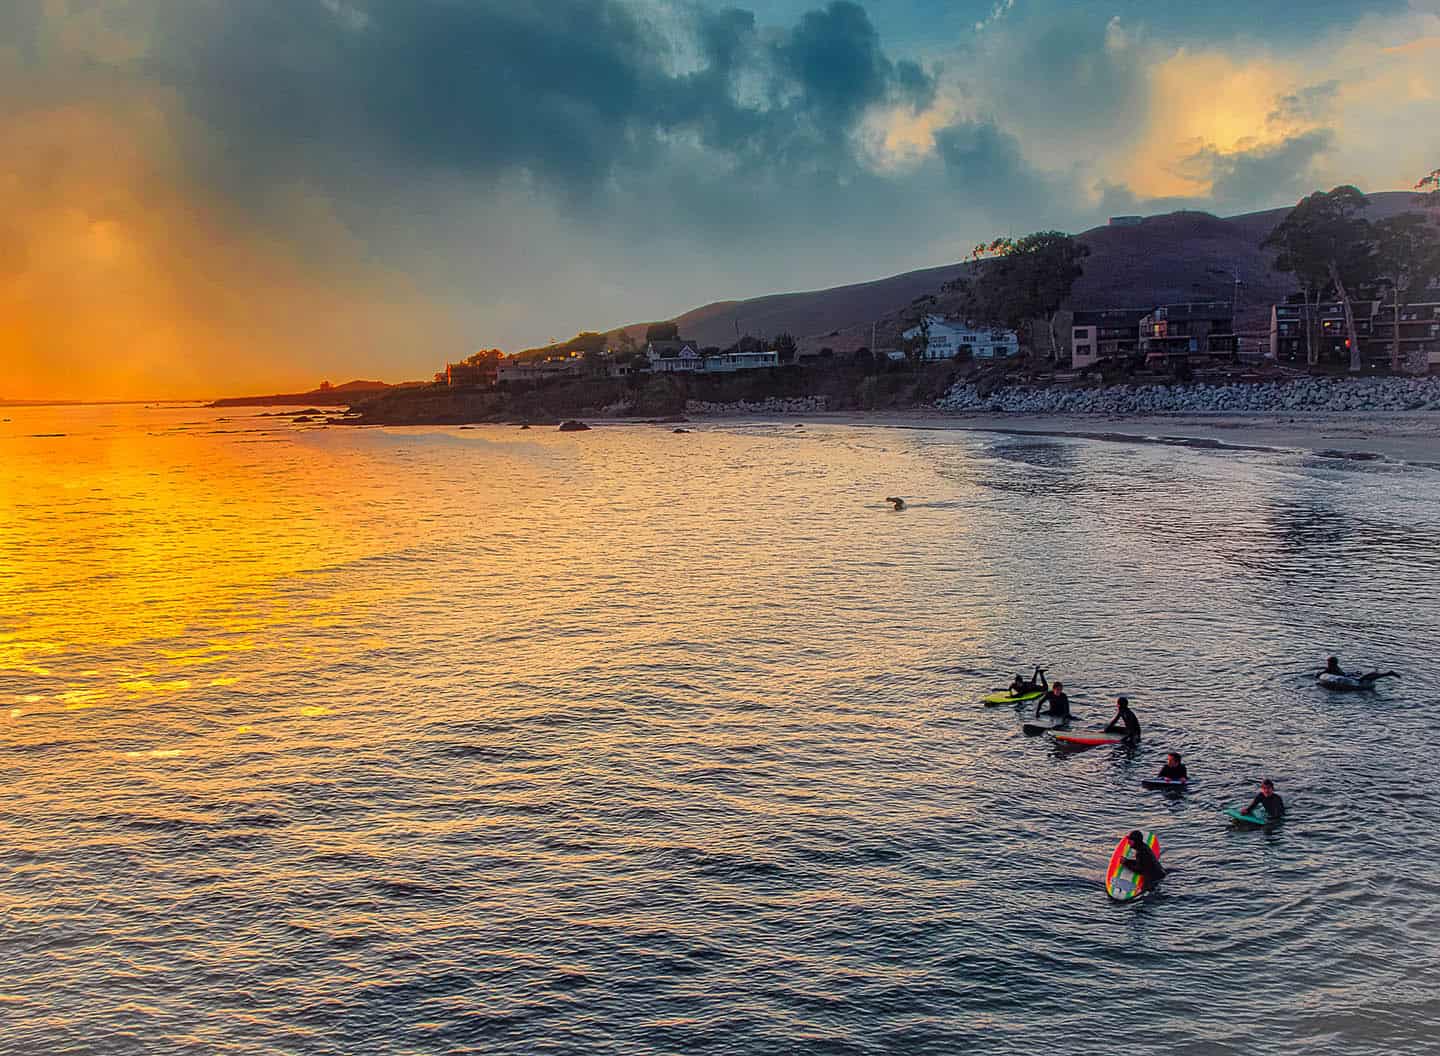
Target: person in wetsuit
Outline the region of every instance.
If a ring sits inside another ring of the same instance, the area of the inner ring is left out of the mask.
[[[1188,780],[1188,773],[1179,753],[1171,752],[1167,756],[1167,760],[1158,773],[1158,777],[1162,779],[1179,780]]]
[[[1267,819],[1272,822],[1281,820],[1284,816],[1285,808],[1282,797],[1275,791],[1275,787],[1272,781],[1267,778],[1262,781],[1259,792],[1245,809],[1244,814],[1254,814],[1257,807],[1263,807]]]
[[[1056,726],[1070,723],[1071,716],[1068,696],[1064,693],[1063,683],[1057,681],[1037,703],[1035,717],[1038,718],[1043,713],[1050,715]]]
[[[1399,677],[1397,672],[1392,671],[1386,672],[1372,671],[1363,675],[1353,675],[1343,670],[1340,666],[1336,656],[1330,656],[1322,673],[1348,678],[1354,678],[1365,684],[1370,684],[1382,677]]]
[[[1127,836],[1133,854],[1133,861],[1126,861],[1126,867],[1143,877],[1147,889],[1154,890],[1164,878],[1167,872],[1146,842],[1143,833],[1136,829]]]
[[[1043,689],[1048,690],[1048,683],[1043,669],[1036,665],[1030,679],[1025,679],[1018,673],[1009,688],[1012,695],[1017,696]]]
[[[1114,732],[1119,724],[1123,724],[1124,728],[1123,740],[1132,743],[1137,742],[1140,738],[1140,725],[1138,719],[1130,708],[1127,696],[1118,697],[1116,715],[1107,726],[1104,732]]]

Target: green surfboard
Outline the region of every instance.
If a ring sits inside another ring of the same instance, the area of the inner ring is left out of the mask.
[[[982,698],[982,703],[988,707],[1008,705],[1017,705],[1023,703],[1036,701],[1045,695],[1044,690],[1037,690],[1013,696],[1008,690],[994,693]]]

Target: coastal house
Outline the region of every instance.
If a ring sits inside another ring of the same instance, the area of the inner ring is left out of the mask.
[[[698,373],[704,371],[704,358],[692,343],[675,340],[651,341],[647,346],[646,354],[652,373]]]
[[[448,363],[443,376],[445,384],[452,388],[494,388],[497,377],[497,360],[488,359],[478,363]],[[437,374],[436,379],[440,380],[441,375]]]
[[[779,366],[779,353],[772,350],[763,350],[741,351],[736,350],[723,352],[703,358],[705,373],[727,373],[744,370],[769,368]]]
[[[682,341],[653,341],[646,347],[650,371],[658,373],[728,373],[745,370],[779,366],[779,355],[776,351],[753,347],[735,348],[705,356],[690,343]]]
[[[978,327],[971,323],[948,320],[943,316],[932,314],[926,316],[923,323],[905,330],[901,336],[911,341],[924,337],[925,341],[920,358],[925,361],[940,361],[965,356],[981,359],[1002,358],[1018,355],[1020,342],[1015,331],[996,327]]]
[[[499,362],[496,377],[497,384],[542,383],[577,376],[581,373],[582,361],[578,356],[556,359],[528,360],[505,359]]]
[[[1395,302],[1376,298],[1351,301],[1363,366],[1371,370],[1390,370],[1394,358],[1398,321],[1399,361],[1403,372],[1420,374],[1440,366],[1440,300],[1435,300],[1435,291],[1426,290],[1424,301],[1402,307],[1397,320]],[[1293,365],[1307,365],[1312,340],[1315,346],[1317,363],[1333,365],[1349,364],[1350,355],[1343,303],[1336,301],[1308,304],[1298,295],[1285,303],[1272,305],[1270,325],[1270,355],[1278,362]]]
[[[1235,361],[1238,354],[1238,338],[1234,331],[1233,308],[1228,302],[1197,302],[1159,306],[1140,320],[1139,351],[1147,368],[1162,368],[1175,365],[1177,361],[1192,363],[1196,361]]]
[[[1083,369],[1105,360],[1127,360],[1138,356],[1140,343],[1140,324],[1151,309],[1122,308],[1078,311],[1073,313],[1071,334],[1072,340],[1072,368]]]

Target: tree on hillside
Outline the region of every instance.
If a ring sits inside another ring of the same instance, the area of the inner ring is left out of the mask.
[[[496,348],[479,350],[468,357],[462,362],[468,365],[478,366],[492,362],[498,362],[503,356],[502,350]]]
[[[797,354],[798,346],[795,338],[789,332],[782,332],[775,337],[772,344],[773,349],[778,355],[779,362],[783,364],[794,363]]]
[[[679,339],[678,323],[673,322],[660,322],[649,324],[646,330],[646,342],[671,341]]]
[[[1353,186],[1343,185],[1326,192],[1315,192],[1301,201],[1260,245],[1277,251],[1274,269],[1295,274],[1307,299],[1313,294],[1316,309],[1323,293],[1331,289],[1342,304],[1350,353],[1349,370],[1358,372],[1362,365],[1358,336],[1349,290],[1375,278],[1375,264],[1372,233],[1369,222],[1359,215],[1368,205],[1365,195]],[[1308,360],[1313,364],[1317,358],[1316,343],[1311,339]]]
[[[1049,348],[1052,359],[1057,353],[1058,344],[1054,326],[1055,317],[1084,271],[1082,262],[1090,251],[1087,245],[1060,231],[1040,231],[1016,240],[1001,237],[977,246],[970,256],[982,263],[964,291],[977,316],[989,322],[1000,322],[1012,329],[1019,329],[1027,319],[1044,319],[1049,337]]]
[[[1420,193],[1417,197],[1421,205],[1432,208],[1440,208],[1440,168],[1437,168],[1417,182],[1415,189]]]
[[[914,362],[923,360],[928,349],[930,340],[930,313],[922,312],[914,325],[903,332],[900,341],[902,350],[908,359]],[[917,332],[910,338],[903,335],[913,329]]]
[[[1398,372],[1402,367],[1400,344],[1400,320],[1412,289],[1424,289],[1433,281],[1440,279],[1440,231],[1425,214],[1411,212],[1386,218],[1373,225],[1376,265],[1380,281],[1390,290],[1393,301],[1393,334],[1391,352],[1391,367]]]

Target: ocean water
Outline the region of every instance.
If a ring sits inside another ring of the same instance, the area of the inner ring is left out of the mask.
[[[245,411],[124,408],[0,408],[0,663],[0,1052],[17,1054],[878,1053],[1421,1053],[1440,1045],[1440,818],[1434,784],[1440,629],[1440,473],[1403,465],[1066,439],[785,422],[599,427],[592,431],[319,427]],[[1145,729],[1140,748],[1061,755],[978,698],[1037,661],[1067,685],[1082,726],[1106,722],[1115,693],[1129,693]],[[1111,905],[1101,883],[1113,843],[1132,827],[1154,829],[1173,874],[1159,895],[1138,905]],[[1274,776],[1292,815],[1274,832],[1233,831],[1219,810],[1248,800],[1260,776]],[[1371,694],[1336,694],[1312,678],[1329,653],[1403,672]],[[1183,799],[1139,790],[1170,748],[1184,753],[1197,787]]]

